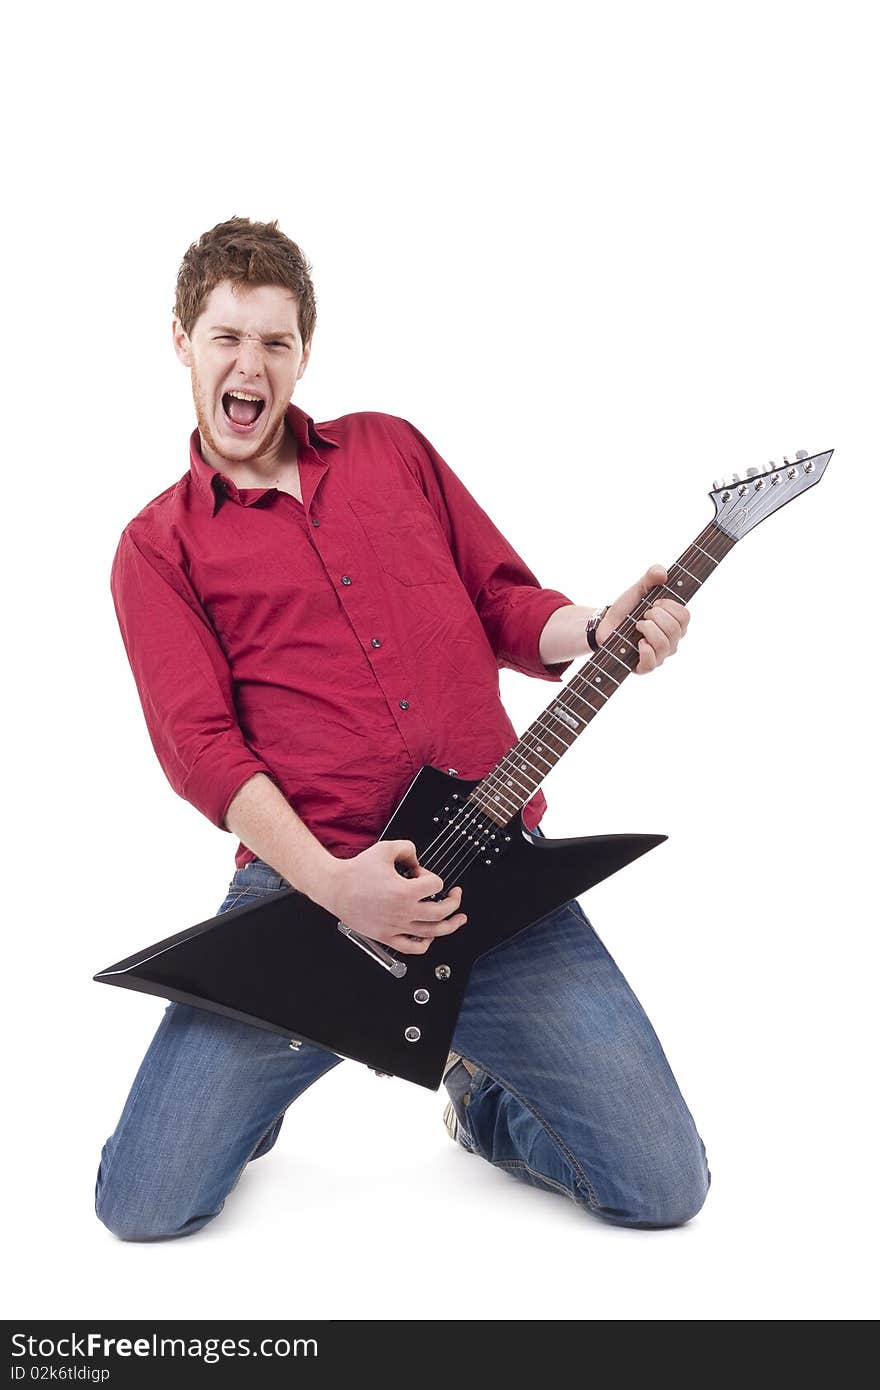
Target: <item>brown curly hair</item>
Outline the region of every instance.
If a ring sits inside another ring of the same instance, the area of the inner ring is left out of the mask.
[[[316,322],[316,306],[310,266],[299,247],[281,232],[276,221],[269,223],[255,222],[248,218],[234,217],[213,227],[190,246],[184,257],[178,274],[174,310],[186,333],[190,334],[207,298],[215,287],[225,280],[252,285],[280,285],[289,289],[297,298],[299,323],[303,344],[310,343]]]

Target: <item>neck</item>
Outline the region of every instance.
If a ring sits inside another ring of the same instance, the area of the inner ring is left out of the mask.
[[[209,447],[200,432],[200,442],[202,455],[206,462],[229,478],[239,487],[271,487],[296,479],[298,472],[297,466],[298,448],[295,435],[286,420],[282,422],[280,437],[263,453],[252,459],[240,460],[228,459]]]
[[[506,825],[539,787],[540,783],[639,663],[637,622],[659,597],[672,597],[687,604],[733,546],[736,540],[713,523],[709,524],[669,569],[666,583],[652,589],[606,640],[600,652],[588,660],[489,775],[470,792],[469,801],[498,825]]]

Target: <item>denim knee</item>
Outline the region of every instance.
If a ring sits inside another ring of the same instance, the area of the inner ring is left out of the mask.
[[[222,1209],[222,1203],[217,1211],[186,1219],[180,1212],[164,1211],[158,1203],[149,1208],[137,1193],[128,1195],[115,1189],[104,1173],[105,1160],[102,1156],[95,1187],[95,1211],[98,1218],[114,1236],[124,1241],[143,1242],[187,1236],[194,1233],[216,1217]]]
[[[650,1180],[629,1191],[626,1202],[620,1206],[605,1206],[597,1202],[593,1193],[584,1203],[593,1213],[608,1222],[637,1229],[664,1229],[685,1225],[698,1214],[705,1202],[711,1182],[711,1175],[704,1161],[691,1168],[674,1168],[665,1174],[652,1173]]]
[[[144,1242],[183,1237],[193,1234],[214,1219],[220,1213],[213,1213],[184,1221],[182,1225],[169,1215],[167,1219],[163,1219],[163,1214],[158,1212],[151,1213],[127,1211],[104,1201],[98,1195],[95,1206],[97,1216],[112,1234],[123,1241]]]

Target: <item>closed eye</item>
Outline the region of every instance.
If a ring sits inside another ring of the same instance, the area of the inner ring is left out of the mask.
[[[213,340],[224,342],[237,342],[238,338],[232,335],[215,335]],[[268,346],[275,348],[280,348],[288,350],[290,345],[282,341],[274,340],[268,343]]]

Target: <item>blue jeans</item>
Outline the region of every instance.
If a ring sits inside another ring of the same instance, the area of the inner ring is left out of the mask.
[[[459,1062],[446,1077],[464,1145],[496,1167],[528,1183],[563,1194],[593,1215],[626,1227],[665,1227],[685,1223],[702,1207],[710,1181],[704,1148],[657,1038],[642,1007],[574,899],[476,962],[470,978],[452,1047],[476,1066],[473,1076]],[[192,1234],[219,1214],[247,1163],[266,1153],[276,1142],[287,1106],[343,1059],[307,1043],[294,1051],[286,1038],[196,1007],[170,1003],[138,1072],[115,1131],[103,1147],[96,1188],[96,1212],[103,1223],[121,1239],[148,1240]],[[235,872],[220,913],[291,886],[264,861],[255,860]]]

